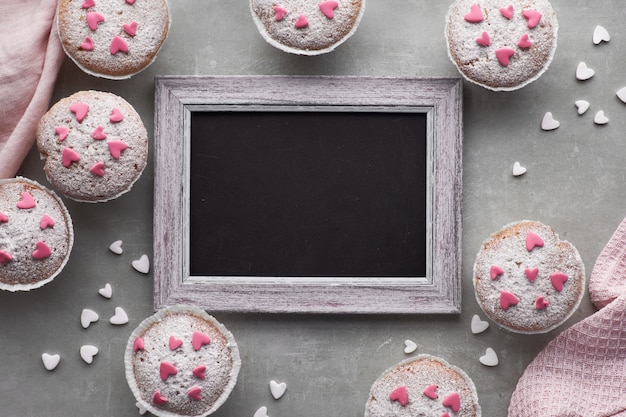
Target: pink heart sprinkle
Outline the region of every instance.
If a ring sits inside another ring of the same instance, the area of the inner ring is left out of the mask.
[[[401,406],[405,407],[408,403],[409,398],[408,397],[408,392],[406,386],[403,385],[398,387],[391,392],[389,397],[390,401],[398,401]]]
[[[300,14],[297,19],[294,25],[295,28],[300,29],[307,27],[309,24],[308,20],[304,14]]]
[[[525,274],[526,276],[530,282],[534,282],[538,275],[538,268],[526,268],[525,270]]]
[[[90,169],[90,172],[95,175],[101,177],[103,177],[105,174],[104,170],[105,166],[104,162],[98,161],[100,162],[96,162]]]
[[[319,7],[323,14],[329,19],[333,19],[334,17],[334,11],[338,6],[338,2],[336,1],[328,0],[330,1],[325,1],[319,4]]]
[[[128,46],[126,43],[121,37],[116,35],[112,40],[110,44],[110,52],[113,56],[119,52],[128,53],[129,49],[128,50]]]
[[[205,334],[201,332],[195,332],[193,333],[192,338],[192,343],[193,349],[197,351],[198,350],[204,345],[206,345],[210,344],[210,337]]]
[[[58,140],[61,141],[65,140],[67,137],[69,130],[68,128],[63,126],[60,126],[55,128],[55,133],[58,137]]]
[[[503,269],[500,267],[496,265],[492,265],[490,268],[490,278],[493,280],[497,279],[500,276],[504,273]]]
[[[481,36],[480,37],[476,39],[476,43],[482,46],[489,46],[491,43],[489,35],[487,32],[482,32]]]
[[[454,412],[458,412],[460,409],[460,397],[458,393],[459,392],[452,392],[443,399],[442,404],[446,407],[450,407]]]
[[[527,21],[528,28],[532,29],[533,28],[537,26],[542,16],[538,11],[534,10],[527,10],[522,13],[524,18],[528,20]]]
[[[98,24],[104,21],[105,20],[104,16],[96,12],[88,12],[86,15],[87,24],[92,31],[94,31],[98,28]]]
[[[83,121],[87,114],[89,110],[89,105],[86,103],[79,102],[77,103],[73,103],[70,107],[70,111],[75,114],[76,118],[76,120],[80,123]]]
[[[123,27],[124,32],[128,34],[129,36],[134,37],[136,34],[138,23],[135,21],[134,21],[129,24],[124,24]]]
[[[135,1],[136,0],[126,0],[126,3],[130,5],[134,5]]]
[[[544,297],[540,295],[541,296],[537,296],[535,304],[535,308],[538,310],[546,309],[549,305],[549,304],[545,299]]]
[[[124,117],[120,110],[116,108],[113,108],[110,115],[109,120],[112,123],[116,123],[121,122],[124,118]]]
[[[30,209],[36,207],[36,203],[34,199],[30,193],[28,192],[22,192],[21,196],[21,200],[17,202],[16,206],[20,209]]]
[[[528,251],[532,251],[535,247],[542,247],[544,246],[544,242],[542,238],[533,232],[528,232],[527,236],[526,237],[526,248]]]
[[[144,350],[145,345],[143,340],[141,337],[137,337],[134,342],[133,345],[133,351],[136,352],[140,350]]]
[[[183,342],[182,340],[177,338],[174,336],[170,336],[169,341],[169,346],[171,350],[175,350],[181,346]]]
[[[98,140],[102,140],[106,139],[107,135],[103,132],[103,127],[98,125],[91,135],[93,139]]]
[[[500,11],[502,15],[503,16],[507,19],[512,19],[514,14],[514,9],[512,4],[508,6],[501,8]]]
[[[288,11],[284,8],[280,6],[274,6],[275,17],[275,21],[281,21],[287,15]]]
[[[438,387],[436,384],[431,384],[433,385],[429,385],[423,392],[427,397],[434,400],[438,398],[438,393],[437,395],[436,391]]]
[[[39,225],[41,230],[43,230],[49,227],[54,228],[55,223],[53,219],[48,215],[44,214],[41,219]]]
[[[478,23],[482,21],[484,19],[482,11],[479,5],[475,4],[474,3],[471,7],[471,11],[463,17],[467,22],[474,23]]]
[[[195,377],[199,379],[205,379],[205,375],[206,367],[207,366],[201,365],[193,369],[192,372]]]
[[[514,294],[508,291],[501,291],[500,298],[500,305],[503,310],[507,310],[510,306],[514,306],[518,304],[519,302],[519,298]]]
[[[91,51],[95,48],[93,40],[88,36],[87,36],[83,42],[83,43],[80,44],[80,49],[87,51]]]
[[[66,147],[63,149],[62,156],[62,165],[67,168],[69,168],[70,167],[72,163],[80,161],[80,156],[77,152],[70,148]]]
[[[445,413],[442,413],[440,417],[450,417],[450,416],[447,412],[443,412]]]
[[[95,6],[95,1],[93,0],[85,0],[82,4],[81,8],[87,9]]]
[[[172,364],[164,361],[160,363],[160,376],[163,381],[167,380],[169,376],[177,374],[177,368]]]
[[[167,398],[162,395],[161,394],[159,391],[155,391],[152,400],[155,405],[162,405],[168,402]]]
[[[531,40],[530,42],[528,34],[523,34],[519,39],[517,44],[518,46],[519,47],[523,49],[527,49],[531,47],[532,45]]]
[[[550,279],[553,286],[556,291],[561,292],[563,288],[563,284],[568,281],[568,275],[565,274],[560,272],[557,272],[550,275]]]
[[[0,265],[6,266],[10,261],[11,263],[12,259],[13,259],[11,254],[5,251],[0,250]]]
[[[496,57],[501,65],[505,67],[509,65],[509,61],[512,56],[513,56],[515,52],[513,49],[504,47],[505,48],[500,48],[495,51]]]
[[[8,222],[9,218],[8,217],[5,213],[1,212],[0,213],[0,223],[4,223]]]
[[[50,256],[51,254],[51,250],[45,243],[41,241],[37,241],[36,243],[36,247],[35,251],[32,252],[32,258],[37,259],[37,260],[44,259]]]
[[[201,396],[201,387],[199,387],[195,386],[197,387],[193,387],[187,392],[188,396],[194,400],[199,401],[202,399]]]
[[[122,152],[128,148],[127,144],[121,141],[110,141],[108,142],[108,146],[111,156],[115,159],[119,159],[121,155],[121,151]]]

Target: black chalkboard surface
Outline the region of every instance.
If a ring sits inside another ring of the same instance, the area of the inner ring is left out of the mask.
[[[190,270],[192,275],[221,276],[276,276],[373,277],[426,276],[426,199],[427,157],[426,113],[357,112],[193,112],[191,119],[190,202],[190,236],[194,244],[190,249]]]

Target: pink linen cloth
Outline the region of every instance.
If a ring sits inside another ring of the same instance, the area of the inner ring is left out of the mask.
[[[525,370],[512,396],[508,411],[508,417],[626,417],[626,217],[600,254],[590,276],[589,289],[591,300],[599,311],[561,333],[545,347]]]
[[[0,178],[8,178],[14,176],[34,143],[36,127],[40,119],[48,109],[55,82],[64,54],[56,31],[55,16],[57,5],[56,0],[0,0]]]

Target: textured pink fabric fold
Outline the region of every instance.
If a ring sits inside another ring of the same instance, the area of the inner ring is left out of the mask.
[[[564,331],[546,346],[525,370],[512,396],[508,412],[509,417],[626,417],[626,290],[626,219],[624,219],[599,256],[592,272],[590,280],[590,292],[593,303],[601,310]]]
[[[56,0],[0,0],[0,179],[14,176],[34,143],[37,123],[48,108],[54,85],[64,54],[56,31],[55,18],[57,4]]]

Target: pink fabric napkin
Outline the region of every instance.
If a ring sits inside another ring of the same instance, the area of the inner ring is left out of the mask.
[[[56,31],[55,16],[57,4],[56,0],[0,0],[0,179],[14,176],[34,143],[36,127],[39,120],[48,109],[55,82],[64,54]]]
[[[600,254],[590,276],[589,289],[592,301],[599,311],[563,332],[547,345],[526,369],[519,381],[508,409],[508,417],[626,417],[626,217]]]

